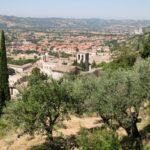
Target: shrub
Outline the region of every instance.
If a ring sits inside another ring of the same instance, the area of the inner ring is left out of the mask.
[[[78,143],[81,150],[120,150],[120,146],[119,141],[117,137],[113,132],[104,130],[95,130],[92,132],[90,132],[84,129],[82,129],[78,138]]]
[[[142,148],[142,150],[150,150],[150,146],[148,146],[144,145]]]

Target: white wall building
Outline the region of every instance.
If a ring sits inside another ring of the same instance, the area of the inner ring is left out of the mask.
[[[135,35],[139,35],[143,34],[143,28],[141,27],[138,29],[137,29],[134,31]]]
[[[54,60],[50,60],[48,57],[48,55],[43,55],[41,58],[40,62],[39,60],[39,65],[38,65],[42,73],[43,73],[54,79],[58,79],[62,78],[64,74],[72,72],[75,72],[77,68],[74,66],[64,65],[60,62],[59,61],[57,62],[58,61],[55,62]]]
[[[81,63],[82,60],[84,63],[89,62],[89,53],[77,53],[77,57],[76,55],[77,59],[77,63]]]

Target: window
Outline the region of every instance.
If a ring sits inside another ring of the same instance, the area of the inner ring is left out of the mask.
[[[84,55],[82,55],[82,60],[84,60]]]
[[[78,59],[80,59],[80,55],[78,55]]]

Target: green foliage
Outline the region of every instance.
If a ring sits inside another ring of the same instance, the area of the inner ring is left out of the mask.
[[[8,127],[9,123],[8,121],[3,118],[0,118],[0,139],[1,139],[10,131],[10,127]]]
[[[77,66],[81,68],[83,72],[84,71],[88,71],[89,65],[89,64],[83,62],[83,61],[82,59],[80,63],[76,62],[78,61],[76,59],[72,65],[75,66]]]
[[[68,58],[72,55],[64,52],[61,52],[61,57],[64,58]]]
[[[10,100],[10,93],[9,89],[8,76],[7,60],[6,54],[5,41],[4,31],[1,31],[0,40],[0,116],[2,113],[2,109],[5,105],[5,102],[9,100]]]
[[[142,150],[142,140],[140,139],[134,139],[127,136],[128,137],[123,137],[123,138],[120,142],[121,146],[123,150]]]
[[[15,126],[17,125],[13,123],[9,118],[11,118],[12,114],[11,113],[8,117],[8,115],[4,113],[1,117],[0,120],[0,139],[1,139],[8,135],[12,132],[14,132],[17,128],[19,126]],[[3,111],[6,112],[6,110],[9,111],[10,107],[10,106],[14,108],[15,110],[16,106],[16,102],[12,101],[10,101],[6,103],[7,107],[5,107]]]
[[[139,55],[140,56],[145,59],[146,58],[150,56],[150,35],[144,35],[140,36],[136,36],[129,39],[125,42],[118,44],[115,42],[110,42],[111,51],[113,52],[113,61],[109,63],[106,64],[106,63],[99,64],[97,67],[101,67],[105,70],[106,69],[110,69],[115,70],[119,68],[121,68],[128,69],[133,67],[136,61],[136,59]]]
[[[104,44],[108,45],[110,47],[112,52],[118,49],[119,45],[117,41],[118,40],[111,40],[113,41],[109,41]]]
[[[90,112],[89,113],[93,110],[91,110],[91,106],[93,106],[92,99],[93,101],[92,93],[94,93],[97,87],[96,84],[97,86],[97,78],[94,76],[90,76],[88,77],[81,77],[81,78],[79,77],[72,81],[72,84],[70,90],[72,87],[72,92],[70,94],[73,100],[72,103],[73,106],[74,104],[74,109],[75,113],[80,115],[86,112]]]
[[[24,51],[20,50],[16,50],[12,52],[14,53],[13,54],[17,55],[18,54],[29,54],[27,55],[31,54],[35,54],[33,53],[37,54],[39,53],[35,50],[30,50]]]
[[[92,68],[96,68],[96,62],[94,60],[91,66]]]
[[[95,105],[96,109],[99,114],[103,119],[104,123],[106,124],[113,129],[120,127],[124,128],[127,132],[129,136],[134,137],[138,137],[139,135],[136,124],[138,122],[139,110],[140,106],[142,105],[143,99],[141,92],[142,92],[139,81],[138,74],[132,71],[116,70],[118,71],[112,72],[108,72],[104,74],[101,78],[99,83],[98,83],[96,92],[94,94],[96,100]]]
[[[104,130],[95,130],[92,132],[90,132],[84,129],[83,128],[79,134],[78,138],[79,148],[82,150],[120,150],[120,146],[119,141],[117,137],[113,132]]]
[[[140,134],[137,127],[137,123],[140,121],[139,117],[139,113],[141,106],[142,108],[144,103],[149,97],[149,89],[150,85],[149,74],[150,65],[148,60],[142,63],[142,62],[135,67],[137,69],[129,70],[125,70],[107,71],[102,74],[101,77],[81,77],[75,80],[73,84],[73,88],[72,97],[76,98],[75,102],[78,107],[77,112],[82,113],[89,112],[97,112],[102,119],[105,125],[111,129],[115,131],[120,127],[125,129],[130,139],[132,145],[138,149],[141,145],[140,140]]]
[[[34,63],[39,59],[25,59],[15,60],[11,58],[8,58],[8,62],[9,64],[18,65],[24,65],[30,63]]]
[[[148,58],[150,55],[150,34],[143,34],[145,35],[136,36],[131,39],[127,42],[126,41],[126,45],[130,50],[131,48],[132,52],[136,52],[135,51],[144,59]]]
[[[82,62],[84,61],[82,59],[79,65],[82,69],[84,71],[86,71],[86,63]]]
[[[49,55],[53,56],[58,58],[59,56],[58,52],[49,51]]]
[[[131,53],[125,52],[125,54],[121,54],[117,59],[112,62],[115,64],[116,64],[116,69],[117,67],[120,68],[127,68],[132,67],[135,63],[137,55],[133,53]]]
[[[144,145],[142,148],[142,150],[150,150],[150,146],[148,146]]]
[[[144,58],[144,59],[149,57],[150,55],[150,34],[144,41],[143,45],[143,49],[140,53],[141,57]]]
[[[57,52],[49,51],[49,55],[51,55],[55,57],[56,57],[68,58],[72,55],[64,52],[58,52],[60,53]]]
[[[74,81],[74,92],[77,98],[81,100],[77,102],[80,107],[85,113],[91,109],[95,112],[96,111],[100,116],[102,118],[105,125],[114,130],[116,130],[120,127],[125,129],[130,139],[130,145],[137,148],[141,147],[140,138],[140,134],[137,128],[137,124],[142,120],[139,117],[140,108],[142,108],[145,102],[150,99],[150,59],[149,59],[138,62],[132,70],[127,70],[119,69],[114,71],[110,70],[104,72],[101,76],[97,78],[93,77],[89,78],[90,77],[83,77]]]
[[[142,91],[141,93],[145,99],[150,99],[150,58],[147,59],[142,61],[141,61],[135,65],[134,69],[139,75],[140,87],[141,85]]]
[[[133,67],[136,61],[137,55],[136,53],[132,53],[127,51],[123,52],[122,52],[117,56],[116,56],[112,62],[108,63],[104,63],[104,62],[98,65],[98,67],[101,67],[105,70],[110,69],[115,70],[121,68],[125,69],[129,69],[129,68]]]
[[[27,88],[22,92],[22,96],[20,100],[9,103],[5,112],[5,117],[8,118],[9,122],[13,123],[15,127],[19,126],[21,130],[26,133],[32,134],[40,132],[46,134],[48,140],[52,142],[53,138],[52,133],[58,123],[68,116],[68,114],[75,113],[80,115],[87,112],[95,112],[102,118],[105,125],[111,129],[111,131],[100,130],[93,131],[92,133],[87,131],[82,131],[79,137],[79,145],[81,149],[86,150],[94,149],[97,150],[102,149],[106,150],[109,149],[115,150],[120,149],[117,138],[112,131],[113,130],[115,131],[120,127],[125,129],[130,139],[129,144],[131,143],[131,147],[135,146],[138,150],[140,146],[140,136],[139,132],[137,128],[137,124],[140,120],[139,119],[139,115],[140,109],[145,101],[150,99],[150,59],[146,59],[135,64],[135,65],[131,70],[126,69],[108,70],[102,73],[100,77],[90,76],[85,77],[77,76],[70,77],[70,79],[66,78],[58,81],[48,80],[46,76],[40,72],[38,68],[33,69],[31,76],[28,79],[29,83]],[[1,125],[0,123],[0,128],[8,129],[4,126],[7,124],[3,121]],[[132,59],[131,61],[127,59],[127,64],[132,66]],[[132,53],[126,55],[128,56],[132,56]],[[125,58],[129,57],[122,57]]]
[[[8,74],[10,75],[14,75],[15,74],[15,70],[11,68],[8,68]]]
[[[54,141],[53,140],[53,131],[55,126],[59,121],[64,119],[67,116],[68,112],[71,108],[68,88],[67,87],[68,83],[64,81],[57,81],[51,80],[48,82],[46,81],[40,82],[31,86],[24,90],[22,94],[22,98],[14,103],[14,105],[10,105],[9,109],[5,110],[7,111],[5,112],[11,121],[22,129],[24,133],[34,134],[35,133],[42,132],[42,133],[47,135],[47,140],[50,142]]]
[[[77,60],[75,60],[72,65],[74,66],[78,66]]]
[[[47,76],[42,73],[41,73],[39,68],[34,68],[32,71],[31,75],[28,77],[28,84],[29,86],[36,85],[45,80],[47,80]]]

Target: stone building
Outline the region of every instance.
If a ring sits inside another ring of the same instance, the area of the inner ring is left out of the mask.
[[[76,55],[77,59],[76,57],[77,61],[78,64],[85,63],[86,67],[86,71],[89,71],[90,69],[89,55],[89,53],[77,53],[77,57]]]

